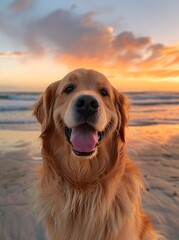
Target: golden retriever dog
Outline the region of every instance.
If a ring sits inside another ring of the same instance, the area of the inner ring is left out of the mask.
[[[154,230],[151,222],[147,216],[143,213],[140,200],[140,193],[143,186],[138,168],[133,161],[129,159],[126,152],[125,135],[125,131],[128,121],[128,104],[125,96],[118,92],[109,82],[105,76],[95,70],[77,69],[69,74],[59,81],[52,83],[46,90],[35,106],[34,110],[34,114],[41,125],[42,155],[43,163],[41,169],[39,169],[39,176],[36,188],[37,190],[37,207],[39,219],[45,219],[48,235],[48,239],[55,240],[154,240],[163,239]]]

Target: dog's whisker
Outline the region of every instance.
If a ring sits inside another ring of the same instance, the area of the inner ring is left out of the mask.
[[[115,127],[113,122],[111,121],[109,121],[109,128],[110,128],[118,134],[116,135],[120,135],[119,130]]]
[[[60,119],[60,124],[61,128],[64,128],[65,127],[65,123],[61,120]]]

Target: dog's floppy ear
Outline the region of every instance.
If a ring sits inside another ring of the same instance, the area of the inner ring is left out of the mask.
[[[33,116],[35,116],[37,120],[38,120],[41,125],[43,121],[45,116],[43,105],[43,95],[42,95],[39,100],[35,103],[33,111]]]
[[[33,114],[42,126],[42,130],[44,131],[46,129],[49,124],[51,120],[53,107],[55,100],[55,96],[56,90],[59,84],[59,81],[58,81],[49,85],[42,96],[40,98],[36,104],[35,103]]]
[[[118,122],[117,131],[119,132],[121,139],[121,140],[125,142],[125,127],[129,126],[128,125],[129,113],[129,105],[127,97],[120,93],[115,89],[113,87],[113,90],[115,98],[115,105],[118,116]]]

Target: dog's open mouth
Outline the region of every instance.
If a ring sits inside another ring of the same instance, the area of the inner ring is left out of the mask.
[[[65,127],[65,133],[67,141],[71,144],[73,152],[78,156],[90,156],[94,153],[95,149],[99,144],[108,128],[108,126],[106,127],[104,131],[100,132],[97,131],[94,127],[87,123],[84,123],[72,128]]]

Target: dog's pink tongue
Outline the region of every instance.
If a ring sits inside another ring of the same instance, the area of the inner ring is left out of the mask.
[[[90,126],[77,126],[79,127],[72,128],[71,137],[70,136],[70,141],[74,149],[79,152],[92,152],[94,149],[98,140],[98,134],[96,130]]]

